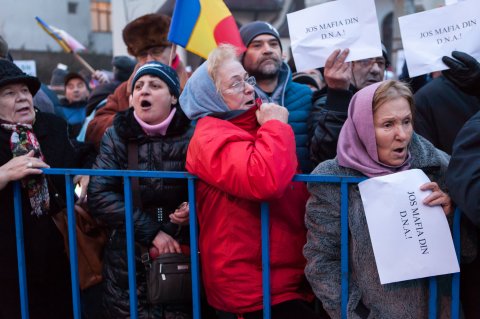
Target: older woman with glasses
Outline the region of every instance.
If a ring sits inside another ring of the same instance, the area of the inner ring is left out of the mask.
[[[222,45],[211,53],[207,61],[197,69],[188,82],[180,98],[182,108],[189,118],[198,120],[187,154],[187,171],[200,177],[196,191],[198,215],[200,231],[199,242],[203,278],[208,302],[216,309],[220,319],[238,318],[262,318],[262,281],[260,205],[262,201],[268,202],[270,209],[270,254],[272,318],[317,318],[305,302],[312,297],[303,273],[305,261],[301,253],[306,234],[303,220],[308,194],[304,184],[291,181],[298,167],[295,149],[295,141],[292,129],[288,124],[288,111],[283,107],[272,103],[256,104],[254,89],[255,79],[249,76],[239,61],[234,46]]]

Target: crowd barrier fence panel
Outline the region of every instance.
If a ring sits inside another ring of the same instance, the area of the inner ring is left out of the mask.
[[[48,175],[64,175],[66,186],[66,197],[69,239],[73,310],[73,318],[81,319],[81,311],[77,253],[75,230],[73,176],[78,175],[103,176],[116,176],[123,179],[125,199],[125,222],[127,242],[127,257],[130,297],[130,318],[138,319],[136,287],[135,251],[131,186],[131,178],[137,177],[148,178],[163,178],[188,179],[188,196],[190,204],[195,202],[195,176],[185,172],[140,171],[136,170],[96,170],[74,169],[43,169],[44,173]],[[341,290],[341,319],[347,319],[348,285],[349,280],[348,257],[348,184],[357,184],[366,178],[296,174],[292,180],[313,183],[336,183],[341,185]],[[29,319],[26,271],[24,248],[20,182],[16,181],[14,185],[14,206],[20,293],[20,303],[22,319]],[[261,208],[262,265],[263,270],[262,279],[264,311],[263,315],[264,319],[271,319],[269,248],[269,204],[263,201]],[[190,241],[192,272],[192,289],[193,319],[201,319],[200,298],[200,283],[198,245],[198,230],[195,205],[190,205]],[[451,319],[458,319],[460,306],[459,293],[460,273],[452,274],[452,294]],[[429,277],[429,319],[437,319],[437,282],[436,277]],[[453,239],[458,259],[460,255],[460,225],[461,213],[457,209],[454,216],[453,231]]]

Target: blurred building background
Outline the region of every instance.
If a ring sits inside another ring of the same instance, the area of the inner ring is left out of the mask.
[[[38,26],[34,17],[38,16],[49,24],[66,31],[84,45],[88,51],[81,53],[82,57],[96,69],[111,69],[111,56],[126,54],[126,49],[121,36],[121,31],[126,23],[144,14],[152,12],[160,12],[172,15],[175,0],[67,0],[63,1],[53,0],[0,0],[0,35],[4,37],[8,43],[14,60],[34,60],[36,67],[36,74],[43,82],[48,82],[52,71],[58,63],[67,64],[71,70],[79,71],[82,67],[70,54],[64,53],[59,45]],[[280,31],[284,48],[289,46],[286,14],[311,6],[332,0],[224,0],[239,24],[255,20],[267,20]],[[400,16],[441,6],[453,0],[375,0],[382,39],[390,53],[392,61],[396,61],[396,53],[402,48],[397,19]],[[194,55],[182,52],[183,59],[194,67],[202,61]]]

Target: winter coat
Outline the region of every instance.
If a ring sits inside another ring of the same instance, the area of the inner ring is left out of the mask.
[[[297,157],[299,162],[300,167],[303,173],[309,173],[314,167],[310,160],[308,146],[309,142],[307,126],[307,122],[312,108],[312,92],[308,86],[300,83],[293,82],[290,69],[286,63],[283,63],[281,68],[277,87],[271,97],[266,94],[257,85],[254,90],[259,94],[263,101],[268,100],[273,100],[274,102],[287,108],[289,112],[289,123],[294,131],[295,137]]]
[[[477,112],[463,127],[458,134],[453,147],[453,151],[447,174],[447,183],[453,200],[467,217],[480,228],[480,112]]]
[[[99,154],[93,169],[128,169],[128,143],[133,142],[138,144],[138,169],[150,171],[184,171],[188,144],[193,131],[188,120],[178,107],[165,136],[147,136],[134,117],[132,108],[117,114],[112,127],[108,129],[103,138]],[[125,208],[122,178],[106,176],[92,176],[88,188],[88,202],[92,214],[106,224],[113,232],[105,250],[104,261],[104,296],[102,314],[105,318],[125,318],[129,316],[129,295],[125,224]],[[174,237],[179,227],[169,222],[168,216],[183,202],[188,200],[187,180],[174,179],[142,178],[138,180],[142,209],[134,207],[133,215],[135,242],[149,248],[158,231],[164,231],[182,243],[188,243],[188,237],[185,233],[186,229],[182,228],[181,235]],[[136,249],[136,259],[138,303],[139,318],[163,318],[161,305],[153,307],[148,304],[146,298],[146,283],[144,267],[141,262],[139,249]]]
[[[107,129],[112,125],[114,117],[117,113],[129,109],[129,100],[128,81],[120,84],[111,95],[108,96],[106,105],[96,111],[94,118],[90,121],[86,131],[85,141],[94,144],[96,149],[98,150],[104,134]]]
[[[354,93],[358,90],[351,85],[349,90],[337,90],[326,87],[321,90],[314,93],[312,111],[308,119],[309,145],[310,158],[314,165],[316,165],[328,159],[332,159],[336,156],[337,144],[341,129],[347,118],[348,112],[348,107]]]
[[[208,116],[198,120],[187,154],[187,170],[199,177],[196,192],[199,227],[199,245],[203,280],[208,303],[218,310],[239,314],[263,309],[260,205],[262,201],[268,201],[270,210],[270,257],[271,301],[273,305],[290,300],[308,298],[311,294],[305,284],[304,270],[305,260],[302,255],[302,248],[305,242],[304,210],[308,195],[304,183],[290,182],[297,169],[294,135],[291,126],[272,119],[259,127],[255,115],[255,107],[228,121]]]
[[[450,154],[452,153],[452,146],[459,131],[468,119],[480,110],[480,99],[468,95],[457,88],[454,84],[442,76],[433,80],[420,89],[414,96],[416,109],[416,112],[414,117],[415,123],[414,127],[416,132],[427,139],[438,148]]]
[[[369,312],[368,318],[383,319],[399,318],[406,319],[428,318],[428,279],[419,279],[381,285],[379,279],[363,206],[357,185],[349,185],[348,193],[349,203],[348,221],[349,229],[349,296],[347,308],[347,318],[367,318],[362,313]],[[311,194],[307,204],[307,211],[305,220],[308,231],[304,254],[307,260],[306,275],[315,293],[332,319],[340,318],[341,304],[340,237],[340,184],[331,184],[309,183],[308,188]],[[432,181],[437,182],[441,189],[445,189],[445,179],[449,156],[436,148],[421,136],[414,134],[409,147],[412,158],[411,167],[422,169]],[[362,176],[358,171],[338,166],[336,158],[320,163],[311,174],[342,176]],[[443,319],[450,310],[443,301],[440,315]]]
[[[81,129],[83,123],[86,117],[86,111],[87,101],[81,101],[77,102],[69,103],[67,99],[63,98],[59,105],[55,105],[55,114],[61,117],[67,121],[68,127],[69,135],[71,139],[75,139],[79,133]]]
[[[29,296],[30,318],[66,318],[71,316],[71,302],[70,271],[68,259],[65,253],[63,238],[53,222],[50,215],[37,216],[31,215],[31,207],[26,190],[22,188],[22,194],[23,230],[27,280]],[[20,308],[15,231],[13,192],[13,183],[9,183],[4,189],[0,190],[1,215],[0,228],[0,241],[2,245],[2,251],[0,255],[0,318],[20,318]],[[46,162],[52,168],[77,168],[74,150],[69,142],[67,134],[67,125],[64,120],[50,113],[44,113],[37,110],[33,130],[39,143]],[[13,157],[10,147],[10,140],[11,132],[0,128],[0,165],[4,165]],[[65,197],[65,185],[63,176],[48,175],[58,191]],[[60,210],[54,199],[54,190],[49,186],[50,196],[50,213],[54,214]]]

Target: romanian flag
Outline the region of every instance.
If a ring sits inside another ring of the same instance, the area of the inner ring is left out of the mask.
[[[169,41],[173,42],[202,57],[207,58],[209,53],[221,43],[229,43],[239,48],[240,53],[246,50],[239,33],[237,25],[228,8],[222,0],[176,0],[176,3],[168,36]]]
[[[48,33],[64,50],[69,53],[82,51],[86,49],[83,45],[65,31],[54,27],[49,25],[42,20],[38,17],[35,18],[42,29]]]

